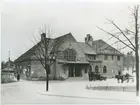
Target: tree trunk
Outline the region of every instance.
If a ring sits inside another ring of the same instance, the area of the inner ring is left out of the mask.
[[[139,39],[138,35],[139,33],[138,28],[139,30],[138,25],[138,6],[136,6],[135,9],[135,50],[136,64],[136,96],[139,96],[139,53],[138,55],[139,44],[138,46],[139,42],[138,44]]]
[[[46,91],[48,91],[48,85],[47,87],[48,81],[48,74],[46,69]]]
[[[46,72],[46,91],[50,90],[49,89],[49,68],[51,67],[48,67],[48,70]]]
[[[135,53],[136,59],[136,96],[139,96],[139,57],[138,50],[137,48]]]

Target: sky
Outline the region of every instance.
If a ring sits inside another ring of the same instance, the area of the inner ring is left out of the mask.
[[[108,1],[104,2],[101,0],[97,1],[93,0],[86,0],[88,1],[80,0],[26,0],[4,0],[2,1],[1,24],[1,60],[7,61],[9,56],[8,52],[10,51],[10,56],[12,61],[13,60],[17,59],[20,55],[24,53],[36,43],[34,37],[39,41],[40,36],[39,33],[39,29],[44,30],[44,27],[48,28],[49,27],[53,30],[54,34],[52,36],[53,38],[69,33],[70,31],[75,38],[75,39],[80,42],[84,42],[84,38],[86,37],[86,34],[91,34],[94,40],[102,39],[108,43],[111,44],[115,41],[114,39],[108,40],[110,36],[98,29],[96,26],[98,26],[106,30],[111,31],[114,29],[112,25],[107,22],[106,18],[114,20],[120,28],[124,29],[129,26],[131,26],[130,29],[132,26],[132,16],[129,14],[131,13],[129,8],[133,8],[134,4],[140,4],[140,2],[136,1],[119,1],[119,0],[114,2]],[[120,48],[123,46],[120,44],[116,44],[118,45],[114,45],[114,47]],[[126,52],[131,50],[127,48],[127,49],[122,50],[122,52]]]

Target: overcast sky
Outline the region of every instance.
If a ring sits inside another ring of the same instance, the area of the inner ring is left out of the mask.
[[[33,37],[34,35],[38,40],[39,36],[39,28],[43,28],[45,24],[50,26],[55,33],[52,37],[56,37],[69,33],[70,31],[77,41],[84,42],[84,37],[85,39],[86,34],[91,34],[94,40],[101,39],[108,42],[106,43],[112,44],[114,40],[112,40],[106,41],[111,37],[97,28],[95,27],[97,26],[101,27],[107,30],[111,30],[114,28],[109,24],[105,22],[107,22],[105,18],[109,18],[112,19],[123,29],[129,25],[128,22],[131,22],[132,20],[128,6],[133,7],[134,4],[138,4],[139,3],[129,2],[109,2],[85,1],[76,0],[70,1],[65,2],[61,0],[49,0],[51,1],[45,0],[4,0],[2,3],[2,15],[1,13],[2,21],[1,30],[2,34],[1,39],[2,40],[1,47],[1,60],[7,61],[8,57],[8,52],[10,49],[11,53],[11,59],[14,60],[17,58],[31,47],[33,46],[33,42],[31,40],[35,41]],[[129,50],[130,49],[126,49],[121,52],[125,52]],[[120,47],[122,46],[117,45]]]

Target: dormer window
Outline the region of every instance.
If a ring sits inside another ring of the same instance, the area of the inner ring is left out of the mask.
[[[96,55],[87,55],[88,59],[92,60],[96,60]]]

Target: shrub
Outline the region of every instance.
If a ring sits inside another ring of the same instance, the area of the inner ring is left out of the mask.
[[[15,77],[11,78],[10,78],[9,74],[3,73],[1,73],[1,83],[9,83],[14,82],[14,79],[13,78]]]
[[[65,80],[65,78],[61,76],[59,76],[59,80]]]

